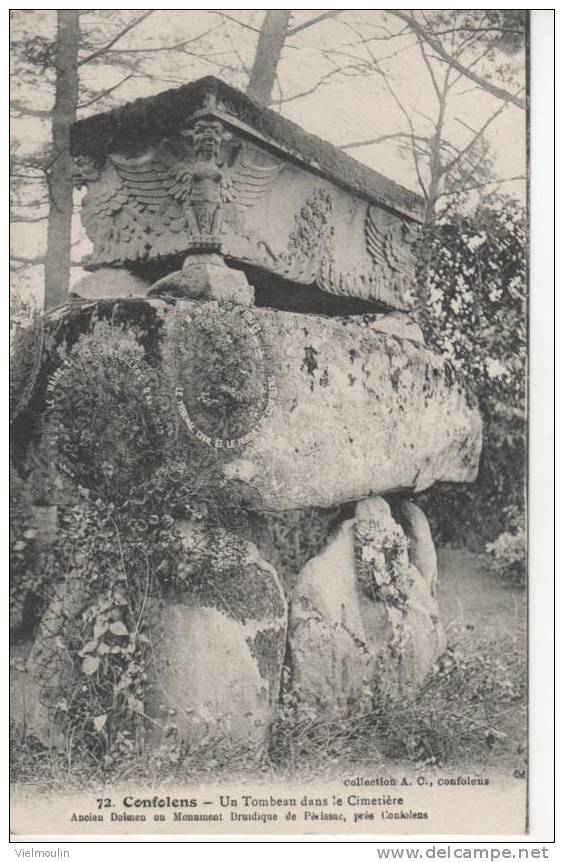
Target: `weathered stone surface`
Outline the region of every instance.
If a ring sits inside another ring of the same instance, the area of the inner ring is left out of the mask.
[[[125,269],[114,267],[102,267],[94,272],[84,276],[75,283],[72,288],[73,293],[80,297],[85,298],[136,297],[146,296],[151,285],[149,281],[139,277]]]
[[[222,258],[216,254],[191,254],[185,261],[181,270],[172,273],[155,282],[149,293],[151,296],[170,295],[183,298],[225,301],[233,301],[242,305],[252,305],[254,301],[254,290],[249,284],[243,272],[227,267]]]
[[[27,642],[10,647],[10,683],[9,687],[10,697],[10,721],[15,731],[22,736],[26,736],[28,732],[28,727],[33,718],[37,705],[39,691],[37,686],[33,684],[27,671],[26,662],[33,643]]]
[[[61,696],[61,685],[65,678],[65,674],[71,672],[71,663],[69,655],[63,650],[59,637],[66,609],[64,587],[58,587],[54,596],[42,619],[35,639],[26,660],[14,669],[14,675],[11,679],[11,690],[13,697],[11,704],[11,717],[16,727],[23,735],[34,737],[46,746],[64,748],[66,744],[65,735],[60,725],[53,720],[56,708]]]
[[[149,744],[154,745],[174,727],[178,737],[194,743],[212,740],[225,747],[247,747],[260,752],[266,740],[278,697],[285,650],[287,619],[286,599],[274,569],[265,562],[251,543],[244,543],[244,559],[223,572],[211,562],[208,570],[198,574],[184,593],[152,610],[153,660],[146,712],[157,722]],[[185,527],[185,546],[189,548],[200,534]],[[228,553],[226,536],[226,544],[222,544],[220,554]]]
[[[162,373],[168,376],[169,392],[180,386],[185,395],[175,405],[188,433],[218,451],[227,478],[237,483],[244,503],[258,510],[325,508],[392,491],[423,490],[437,481],[472,482],[476,476],[481,446],[481,425],[476,400],[447,361],[422,346],[375,330],[382,320],[371,315],[331,318],[256,308],[234,311],[217,302],[146,300],[116,300],[120,322],[132,317],[131,331],[147,351],[160,358]],[[78,324],[97,330],[97,304],[75,304],[46,318],[63,338]],[[105,320],[114,313],[110,305],[99,303]],[[221,418],[214,403],[221,404]]]
[[[394,513],[399,520],[408,538],[408,547],[409,561],[419,571],[431,588],[432,596],[436,596],[438,575],[438,564],[437,555],[428,520],[423,511],[414,503],[408,500],[400,499],[394,504]]]
[[[293,687],[299,692],[302,702],[314,709],[330,715],[342,713],[368,702],[366,693],[371,679],[371,657],[365,645],[367,638],[362,619],[354,565],[354,521],[350,520],[341,525],[336,535],[319,555],[307,563],[300,575],[290,602],[289,641]],[[384,637],[388,635],[385,620],[381,620],[384,624]]]
[[[416,262],[412,251],[424,203],[418,196],[294,125],[283,117],[253,103],[244,94],[211,77],[78,123],[72,129],[72,151],[76,159],[75,181],[89,189],[82,202],[82,219],[94,250],[85,265],[91,268],[109,264],[137,269],[157,260],[163,273],[178,268],[178,255],[212,251],[223,254],[227,259],[278,276],[281,282],[315,286],[334,295],[360,298],[384,307],[406,309],[412,302]]]
[[[425,579],[408,561],[406,539],[397,523],[392,519],[388,505],[381,499],[372,499],[359,505],[355,519],[344,522],[326,548],[305,566],[299,578],[291,600],[289,638],[293,685],[297,690],[302,706],[317,713],[339,715],[370,708],[375,699],[413,696],[430,672],[435,661],[445,648],[445,635],[439,620],[438,606]]]
[[[376,319],[372,325],[372,329],[377,332],[396,337],[402,340],[404,339],[420,345],[424,345],[424,338],[423,333],[419,325],[413,321],[407,313],[398,311],[394,311],[387,314],[383,314]]]
[[[419,345],[374,331],[370,316],[341,319],[332,319],[255,309],[269,353],[270,365],[277,392],[269,418],[245,448],[235,452],[226,467],[226,476],[240,481],[251,505],[266,509],[324,507],[400,489],[422,490],[437,481],[474,481],[481,447],[481,422],[475,400],[445,360]]]

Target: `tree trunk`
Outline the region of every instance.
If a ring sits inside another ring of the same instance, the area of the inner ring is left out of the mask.
[[[45,259],[45,310],[50,309],[65,302],[68,294],[70,270],[71,231],[73,195],[72,172],[72,160],[69,147],[70,126],[75,121],[78,101],[78,81],[79,10],[57,10],[58,25],[55,52],[56,81],[55,100],[52,115],[52,159],[47,178],[49,194],[49,213],[47,247]]]
[[[256,101],[263,105],[267,105],[270,103],[280,57],[286,35],[291,10],[268,10],[265,15],[258,41],[256,53],[247,89],[247,94]]]

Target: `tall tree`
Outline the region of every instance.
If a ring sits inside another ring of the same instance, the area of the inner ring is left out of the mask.
[[[290,21],[293,10],[267,10],[260,30],[254,60],[249,76],[247,91],[248,95],[264,106],[271,104],[274,85],[277,78],[282,52],[288,38],[321,22],[339,15],[342,10],[328,10],[290,27]]]
[[[70,127],[76,118],[79,91],[78,60],[80,31],[78,10],[57,10],[57,33],[55,47],[55,67],[56,73],[55,98],[52,113],[52,155],[50,165],[46,172],[49,197],[49,213],[45,267],[45,309],[62,304],[67,297],[71,259],[71,248],[70,241],[73,203],[72,158],[70,154]]]
[[[23,34],[14,35],[13,48],[15,95],[11,100],[11,108],[16,118],[33,118],[44,123],[33,154],[19,152],[18,140],[13,136],[13,157],[11,161],[13,222],[19,224],[46,223],[45,252],[38,233],[34,239],[33,250],[26,244],[25,254],[12,254],[12,266],[18,274],[37,266],[43,267],[44,309],[52,308],[67,300],[71,263],[71,232],[73,206],[72,160],[69,147],[70,127],[81,111],[97,106],[112,107],[119,95],[119,88],[132,79],[155,78],[154,72],[143,69],[143,61],[160,51],[172,57],[198,56],[189,46],[206,35],[208,31],[172,44],[153,40],[141,47],[123,45],[122,40],[151,15],[152,10],[134,14],[120,11],[58,10],[56,14],[56,30],[52,39],[35,31],[32,17],[23,28]],[[22,81],[27,87],[27,99],[19,99]],[[43,107],[52,92],[53,107]],[[38,13],[23,12],[28,18]],[[173,83],[183,83],[190,77],[186,77]],[[110,77],[109,87],[104,83]]]
[[[256,52],[246,93],[261,104],[270,103],[276,77],[279,61],[286,37],[291,10],[267,10],[260,32]]]

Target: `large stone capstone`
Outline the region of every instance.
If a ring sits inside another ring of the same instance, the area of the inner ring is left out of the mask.
[[[250,502],[259,508],[282,509],[324,507],[393,491],[412,489],[420,492],[437,481],[468,482],[475,480],[481,447],[481,423],[475,399],[447,361],[412,341],[382,333],[371,316],[332,319],[258,309],[254,311],[268,348],[269,369],[276,386],[269,417],[246,447],[234,452],[225,469],[227,477],[241,481]]]
[[[403,338],[382,331],[382,314],[335,318],[210,302],[138,298],[74,303],[47,316],[44,327],[53,333],[54,353],[43,357],[44,366],[55,374],[65,352],[65,344],[72,344],[66,363],[81,355],[75,332],[80,327],[84,344],[108,319],[120,321],[120,330],[142,345],[153,366],[156,361],[162,380],[159,393],[168,392],[182,433],[218,454],[226,478],[236,486],[245,505],[258,510],[281,510],[331,506],[401,489],[421,491],[437,481],[472,482],[476,476],[481,445],[481,422],[475,399],[448,362],[413,340],[409,326]],[[41,381],[56,394],[56,386],[39,375]]]

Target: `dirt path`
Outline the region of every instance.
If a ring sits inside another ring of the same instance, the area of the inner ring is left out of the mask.
[[[493,636],[518,635],[525,636],[527,615],[525,590],[503,584],[499,577],[490,569],[488,556],[457,549],[444,548],[439,550],[439,601],[445,626],[450,628],[454,625],[466,626],[468,630],[474,630],[477,636]]]
[[[527,597],[524,589],[504,584],[492,569],[487,556],[456,549],[441,549],[439,553],[439,601],[449,643],[463,654],[471,656],[474,674],[478,668],[479,687],[476,691],[476,704],[486,704],[485,713],[492,729],[491,745],[482,746],[478,749],[471,744],[457,765],[482,766],[518,778],[523,778],[526,772],[527,722]]]

